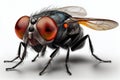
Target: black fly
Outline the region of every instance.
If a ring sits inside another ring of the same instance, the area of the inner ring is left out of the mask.
[[[18,55],[13,60],[9,61],[3,61],[6,62],[12,62],[16,60],[16,59],[20,59],[20,62],[14,66],[10,68],[6,68],[7,71],[15,68],[20,64],[21,64],[26,56],[27,46],[31,46],[38,54],[36,56],[32,61],[34,62],[39,55],[40,51],[41,52],[41,56],[44,56],[46,49],[46,47],[49,47],[55,50],[50,54],[50,59],[45,67],[40,73],[41,76],[43,72],[44,72],[51,62],[56,55],[60,48],[63,48],[67,50],[67,53],[65,63],[66,69],[68,74],[71,75],[71,71],[70,73],[68,66],[69,56],[70,48],[73,52],[74,50],[81,49],[84,45],[87,38],[89,42],[89,45],[92,55],[98,60],[102,62],[112,62],[109,60],[103,60],[98,57],[93,53],[94,51],[92,43],[89,35],[83,35],[83,30],[81,26],[79,25],[81,24],[92,29],[97,30],[108,30],[114,28],[118,25],[118,23],[112,20],[106,19],[88,18],[84,18],[82,17],[86,16],[86,12],[83,8],[75,6],[66,6],[68,7],[64,7],[50,10],[43,11],[37,14],[35,14],[29,17],[30,16],[22,16],[16,23],[15,27],[15,31],[18,37],[24,41],[22,43],[21,41],[18,50]],[[25,47],[22,55],[20,58],[21,52],[21,46]]]

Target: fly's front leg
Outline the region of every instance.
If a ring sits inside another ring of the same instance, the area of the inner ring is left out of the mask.
[[[27,44],[24,44],[24,49],[23,54],[21,58],[20,62],[19,62],[14,66],[10,68],[6,68],[6,71],[11,70],[15,68],[22,63],[25,57],[26,57],[27,49]]]
[[[87,38],[88,38],[89,42],[89,46],[92,54],[93,56],[94,57],[101,62],[112,62],[109,60],[103,60],[98,57],[94,54],[94,51],[92,43],[90,38],[89,35],[87,35],[85,36],[76,42],[72,45],[71,50],[73,51],[77,49],[81,48],[81,44],[84,43]]]
[[[14,59],[10,60],[6,60],[3,62],[12,62],[19,58],[21,61],[21,56],[20,58],[21,52],[21,47],[22,45],[25,46],[25,43],[21,42],[20,42],[18,50],[18,54],[17,55]]]

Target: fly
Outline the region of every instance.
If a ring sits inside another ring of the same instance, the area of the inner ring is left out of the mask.
[[[90,36],[88,35],[86,35],[84,36],[82,27],[79,25],[83,25],[89,28],[100,31],[112,29],[118,26],[118,23],[115,21],[107,19],[91,18],[85,18],[85,17],[87,14],[84,8],[76,6],[69,6],[65,7],[54,9],[43,11],[39,13],[35,14],[31,16],[23,16],[17,20],[19,21],[16,22],[15,29],[16,35],[21,39],[24,41],[20,42],[18,50],[18,55],[12,60],[3,62],[12,62],[16,60],[16,59],[20,59],[20,62],[19,62],[14,66],[10,68],[6,68],[7,71],[15,68],[23,62],[26,56],[27,48],[29,45],[33,49],[38,53],[32,61],[33,62],[36,60],[39,55],[40,51],[41,52],[41,56],[43,56],[45,55],[46,47],[49,47],[55,50],[50,54],[50,59],[47,64],[44,68],[40,73],[41,76],[43,73],[47,68],[53,59],[56,55],[60,48],[63,48],[67,50],[66,58],[65,62],[66,70],[69,75],[71,75],[68,65],[70,49],[72,50],[70,51],[76,51],[74,50],[81,49],[84,45],[86,40],[88,39],[91,53],[95,58],[101,62],[112,62],[109,60],[103,60],[98,57],[94,54],[94,51]],[[21,46],[25,47],[24,48],[24,50],[21,57],[20,58],[21,52]]]

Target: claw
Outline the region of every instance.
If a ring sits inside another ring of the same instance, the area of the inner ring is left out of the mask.
[[[103,60],[99,62],[107,63],[111,63],[113,61],[109,60],[105,61],[106,60]]]
[[[6,71],[10,71],[14,69],[12,68],[6,68]]]

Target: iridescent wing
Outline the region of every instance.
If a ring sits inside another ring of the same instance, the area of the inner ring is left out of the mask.
[[[66,6],[68,7],[64,7],[56,9],[56,10],[64,12],[69,14],[74,17],[83,17],[87,15],[87,13],[85,9],[81,7],[75,6]]]
[[[78,23],[90,28],[96,30],[107,30],[112,29],[118,26],[118,23],[115,21],[107,19],[103,19],[91,18],[82,18],[73,17],[69,18],[69,19],[65,21],[65,23],[69,23],[67,24],[74,22],[72,23],[77,22],[78,22]]]

